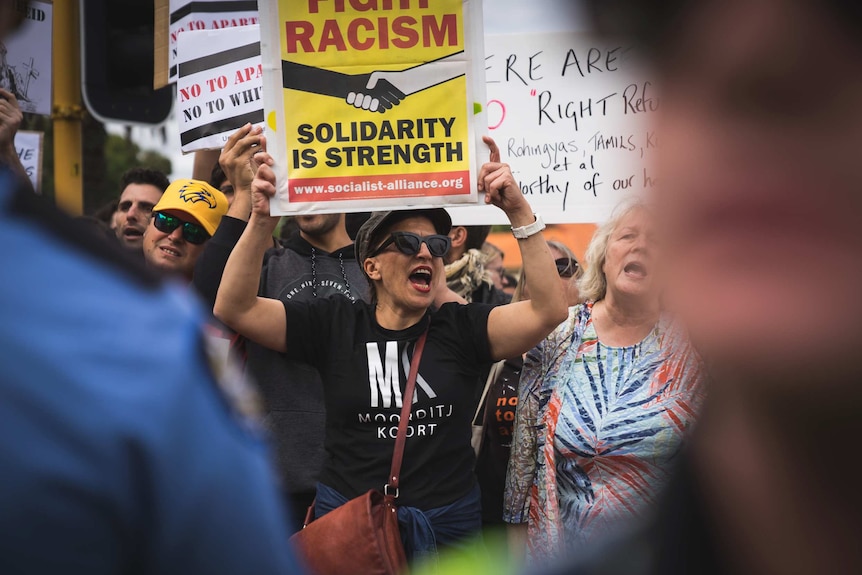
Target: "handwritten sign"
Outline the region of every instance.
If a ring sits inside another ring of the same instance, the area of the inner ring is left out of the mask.
[[[43,133],[41,132],[19,130],[15,135],[14,144],[18,157],[34,187],[36,193],[41,194],[42,167],[43,149]]]
[[[635,55],[628,45],[611,43],[583,34],[565,33],[539,35],[500,35],[486,37],[486,75],[488,94],[488,122],[491,136],[497,141],[504,161],[510,164],[516,179],[534,209],[547,223],[591,223],[605,220],[621,198],[656,185],[648,161],[659,143],[649,123],[659,106],[656,90],[636,61]],[[494,207],[478,207],[451,209],[453,220],[460,224],[505,224],[505,216]]]
[[[267,113],[267,140],[270,152],[282,162],[276,164],[278,190],[272,213],[329,212],[428,205],[475,203],[476,147],[474,124],[483,120],[474,115],[473,79],[477,54],[481,63],[481,7],[476,1],[452,0],[281,0],[261,6],[263,56],[266,71],[264,96]]]
[[[0,87],[14,94],[23,112],[50,115],[52,104],[52,4],[47,2],[33,1],[27,3],[16,3],[17,9],[25,11],[23,23],[18,30],[0,43]]]
[[[204,149],[221,149],[230,134],[247,123],[263,125],[264,116],[262,95],[263,75],[260,53],[260,33],[258,25],[217,30],[189,31],[182,34],[178,41],[179,53],[177,96],[178,121],[180,129],[181,148],[184,153]]]
[[[169,0],[167,19],[167,34],[164,33],[163,22],[160,16],[165,12],[164,5],[168,0],[156,0],[156,19],[159,24],[155,36],[155,50],[156,56],[154,86],[158,88],[177,81],[178,77],[179,52],[178,39],[185,31],[206,30],[219,30],[234,27],[259,25],[257,0]]]

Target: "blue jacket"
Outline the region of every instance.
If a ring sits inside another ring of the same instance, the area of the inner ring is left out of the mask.
[[[0,175],[0,319],[0,573],[172,574],[297,573],[269,460],[269,450],[250,419],[220,390],[204,353],[201,334],[204,317],[197,303],[179,288],[166,287],[80,222],[71,220],[28,194],[11,192],[11,179]]]

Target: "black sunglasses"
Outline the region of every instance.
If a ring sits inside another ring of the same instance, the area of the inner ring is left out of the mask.
[[[190,222],[185,222],[174,216],[161,212],[154,213],[154,225],[157,230],[164,233],[169,234],[182,225],[182,238],[190,244],[201,245],[211,237],[204,228],[198,224]]]
[[[381,244],[371,255],[371,258],[379,254],[392,243],[402,253],[409,256],[417,255],[421,249],[423,243],[427,245],[430,253],[433,257],[443,257],[448,253],[451,246],[451,239],[445,235],[435,234],[427,236],[421,236],[417,234],[409,232],[398,231],[391,233],[390,237]]]
[[[572,259],[566,258],[559,258],[554,261],[560,278],[570,278],[574,276],[579,266],[578,262]]]

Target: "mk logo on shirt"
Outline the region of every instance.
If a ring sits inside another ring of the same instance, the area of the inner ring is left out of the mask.
[[[398,342],[385,342],[385,349],[383,355],[384,360],[381,362],[381,351],[378,342],[366,342],[370,393],[370,404],[372,408],[389,408],[393,406],[400,409],[403,404],[402,394],[400,387],[400,368],[406,376],[409,372],[410,363],[407,353],[406,345],[401,355],[401,361],[399,367]],[[412,400],[414,404],[418,401],[418,390],[421,389],[431,400],[438,396],[422,375],[418,373],[416,383],[417,387]]]

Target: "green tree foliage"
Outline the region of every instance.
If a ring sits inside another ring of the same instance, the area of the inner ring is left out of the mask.
[[[83,141],[84,213],[91,214],[104,205],[116,200],[121,192],[118,188],[121,175],[129,168],[141,166],[153,168],[168,174],[172,172],[171,160],[157,151],[143,150],[134,142],[124,136],[107,133],[102,123],[87,115],[82,126]],[[22,129],[44,132],[43,163],[43,177],[42,188],[44,196],[54,198],[54,165],[53,128],[51,120],[47,117],[26,114]]]
[[[130,140],[115,134],[108,134],[104,149],[105,165],[105,183],[99,203],[93,206],[94,208],[116,199],[121,191],[117,186],[123,173],[128,169],[134,167],[147,167],[155,169],[167,174],[172,174],[172,165],[170,159],[155,151],[143,150],[135,143]]]

